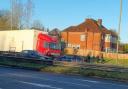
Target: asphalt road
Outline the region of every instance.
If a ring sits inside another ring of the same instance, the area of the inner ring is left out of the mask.
[[[128,89],[128,84],[124,83],[123,83],[107,80],[98,79],[90,78],[76,76],[72,76],[57,74],[44,73],[36,71],[20,69],[14,68],[0,67],[0,89]]]

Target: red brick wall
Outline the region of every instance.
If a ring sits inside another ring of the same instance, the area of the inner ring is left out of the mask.
[[[109,42],[105,42],[105,48],[110,48],[111,47],[111,43]]]
[[[80,40],[80,35],[82,34],[86,34],[83,32],[67,32],[69,33],[65,32],[63,32],[61,33],[62,39],[64,39],[65,42],[69,41],[68,42],[68,43],[76,45],[75,44],[77,45],[80,44],[80,47],[83,48],[84,48],[84,47],[86,43],[81,41]],[[68,34],[68,35],[67,36],[67,34]]]
[[[69,41],[68,42],[68,43],[73,44],[80,44],[80,48],[82,49],[86,49],[91,50],[101,51],[101,33],[86,32],[67,32],[69,33],[65,32],[63,32],[61,33],[62,39],[64,39],[65,42]],[[80,41],[80,35],[83,35],[81,34],[86,34],[87,35],[87,39],[84,41]]]
[[[101,33],[96,33],[94,34],[94,38],[93,45],[94,45],[93,49],[97,51],[100,51],[101,49]]]

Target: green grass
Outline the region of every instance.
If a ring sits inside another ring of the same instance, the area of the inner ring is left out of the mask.
[[[87,68],[89,69],[85,69],[78,67],[70,67],[56,66],[51,66],[49,67],[45,67],[41,69],[41,71],[46,72],[58,73],[67,74],[74,74],[72,75],[77,74],[84,76],[93,76],[94,77],[95,76],[96,77],[109,78],[123,80],[127,80],[128,82],[128,73],[114,72],[100,70],[92,69]]]
[[[81,68],[77,67],[70,67],[56,66],[48,66],[43,68],[42,67],[41,71],[48,72],[58,73],[69,74],[79,74],[81,72],[77,71]]]
[[[115,59],[105,59],[105,63],[104,64],[117,65],[117,66],[128,67],[128,59],[117,59],[119,60]]]
[[[70,66],[66,67],[62,66],[48,66],[40,64],[34,63],[19,62],[6,60],[0,60],[0,64],[3,65],[7,65],[21,67],[30,68],[37,69],[44,72],[58,73],[65,74],[70,74],[74,75],[78,74],[76,75],[87,76],[99,77],[106,78],[111,78],[120,80],[124,80],[128,81],[128,72],[123,73],[119,72],[113,72],[102,70],[94,69],[86,68],[86,69],[79,67]],[[115,62],[114,60],[106,59],[109,61],[105,63],[114,64]],[[127,60],[126,61],[127,63]]]

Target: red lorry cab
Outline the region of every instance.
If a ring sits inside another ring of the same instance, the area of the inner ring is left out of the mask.
[[[60,46],[58,40],[56,38],[46,34],[39,33],[37,39],[37,41],[36,50],[41,54],[49,56],[59,56],[61,51],[60,48]]]

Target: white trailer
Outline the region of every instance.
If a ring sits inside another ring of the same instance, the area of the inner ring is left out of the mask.
[[[37,37],[39,33],[48,34],[47,32],[40,31],[32,29],[26,29],[24,30],[11,30],[5,31],[7,30],[3,31],[0,31],[0,51],[8,51],[21,52],[23,50],[36,50]]]

